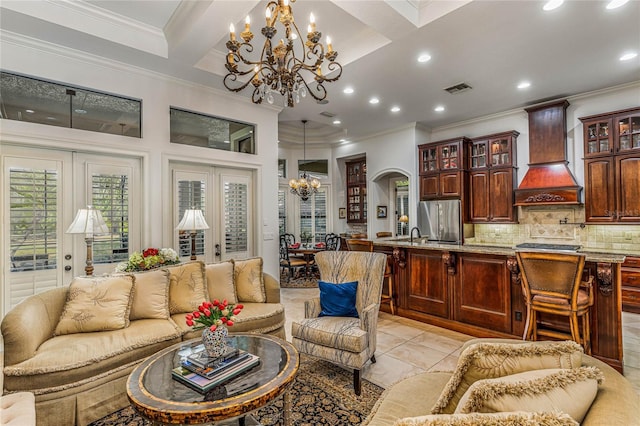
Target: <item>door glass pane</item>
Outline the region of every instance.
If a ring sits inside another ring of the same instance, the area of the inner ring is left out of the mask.
[[[178,180],[178,223],[182,218],[185,211],[189,209],[201,209],[206,218],[205,201],[205,182],[202,180]],[[178,253],[180,257],[191,256],[191,233],[187,231],[179,231],[179,249]],[[204,255],[204,234],[205,230],[197,230],[195,236],[195,255]]]
[[[92,178],[92,204],[94,208],[100,211],[110,231],[109,234],[94,236],[93,253],[94,263],[115,263],[128,260],[129,234],[129,214],[128,210],[129,200],[129,180],[127,175],[111,174],[93,174]]]
[[[57,223],[57,172],[53,170],[16,168],[11,168],[9,172],[10,188],[10,244],[11,272],[30,271],[46,269],[55,269],[56,265],[57,243],[56,231]]]
[[[248,213],[247,209],[248,201],[248,185],[244,183],[224,182],[224,210],[225,250],[227,253],[234,252],[244,252],[248,250]]]

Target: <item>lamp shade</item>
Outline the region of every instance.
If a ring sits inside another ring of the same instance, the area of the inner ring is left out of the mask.
[[[184,215],[182,219],[176,228],[176,230],[185,231],[193,231],[198,230],[209,229],[209,227],[205,220],[203,215],[202,210],[196,209],[188,209],[184,211]]]
[[[398,220],[400,221],[398,222],[404,223],[408,223],[409,221],[409,219],[407,215],[402,215]]]
[[[90,206],[85,209],[79,209],[74,220],[65,233],[76,234],[84,234],[89,236],[98,234],[108,234],[109,230],[99,210],[95,210]]]

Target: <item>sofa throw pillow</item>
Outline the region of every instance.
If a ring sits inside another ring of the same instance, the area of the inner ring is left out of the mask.
[[[493,379],[480,380],[471,385],[460,401],[455,413],[486,412],[500,412],[517,410],[534,412],[555,410],[569,414],[573,419],[579,423],[583,420],[598,392],[598,386],[603,380],[603,373],[597,367],[581,367],[574,369],[554,369],[534,370]]]
[[[263,262],[262,258],[254,258],[243,260],[235,260],[234,265],[234,270],[236,289],[238,301],[244,303],[249,302],[262,303],[266,303],[266,292],[263,277]]]
[[[205,279],[208,296],[210,301],[216,300],[217,299],[221,301],[226,300],[230,303],[236,304],[238,301],[234,281],[234,260],[224,262],[205,265]]]
[[[171,314],[191,312],[198,309],[199,305],[206,300],[206,295],[204,279],[204,264],[200,261],[195,261],[167,268],[170,274],[169,301],[169,309]]]
[[[147,319],[166,319],[170,317],[169,310],[169,271],[165,269],[158,269],[147,272],[138,272],[133,274],[134,280],[133,296],[130,315],[130,320]]]
[[[88,277],[80,277],[74,278],[69,287],[66,300],[61,317],[54,331],[54,335],[61,335],[86,332],[92,332],[122,329],[128,326],[134,280],[131,275],[120,275],[94,278]]]
[[[319,281],[320,299],[321,311],[319,316],[329,316],[352,317],[358,318],[358,312],[356,308],[357,281],[336,284],[323,281]]]
[[[542,342],[512,343],[492,343],[482,342],[468,346],[461,354],[458,360],[456,368],[450,380],[443,390],[438,400],[432,409],[431,414],[452,414],[462,396],[471,385],[478,380],[490,378],[495,378],[532,370],[555,368],[576,368],[581,366],[583,349],[580,345],[572,341],[565,341],[559,342],[546,341]]]
[[[392,426],[467,426],[471,425],[478,426],[576,426],[580,425],[567,414],[559,412],[519,412],[483,413],[457,414],[452,414],[430,415],[399,419]]]

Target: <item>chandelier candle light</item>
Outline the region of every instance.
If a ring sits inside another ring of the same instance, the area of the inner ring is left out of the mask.
[[[290,4],[296,0],[271,0],[267,5],[265,14],[266,26],[262,28],[261,33],[266,38],[259,60],[252,60],[249,56],[255,50],[251,42],[253,35],[250,29],[250,16],[246,18],[244,31],[240,33],[241,42],[237,40],[234,25],[230,24],[230,37],[226,44],[229,51],[226,57],[226,68],[229,72],[224,79],[224,84],[227,89],[234,92],[242,91],[251,83],[254,87],[252,101],[259,105],[265,98],[269,104],[274,104],[274,92],[279,92],[286,100],[287,106],[291,107],[308,93],[317,101],[323,101],[328,95],[323,83],[337,81],[342,73],[342,66],[335,60],[338,54],[333,48],[330,38],[326,36],[326,48],[320,41],[322,34],[316,30],[315,18],[311,12],[305,43],[294,20]],[[276,24],[278,20],[284,27],[285,33],[276,46],[272,48],[272,39],[277,33]],[[303,71],[310,80],[311,76],[316,81],[315,85],[310,86],[302,75]],[[323,75],[322,68],[326,58],[327,62],[326,68],[332,77]]]
[[[298,195],[304,201],[308,200],[309,196],[316,193],[321,184],[316,178],[309,180],[305,171],[303,171],[302,176],[298,179],[290,179],[289,184],[291,193]],[[302,120],[303,126],[303,164],[306,165],[306,126],[307,120]]]

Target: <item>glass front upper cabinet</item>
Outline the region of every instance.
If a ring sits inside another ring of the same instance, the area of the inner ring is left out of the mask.
[[[587,154],[610,153],[612,148],[610,133],[610,120],[602,120],[589,123],[587,127]]]
[[[618,143],[619,151],[626,151],[640,149],[640,115],[632,115],[617,119]]]

